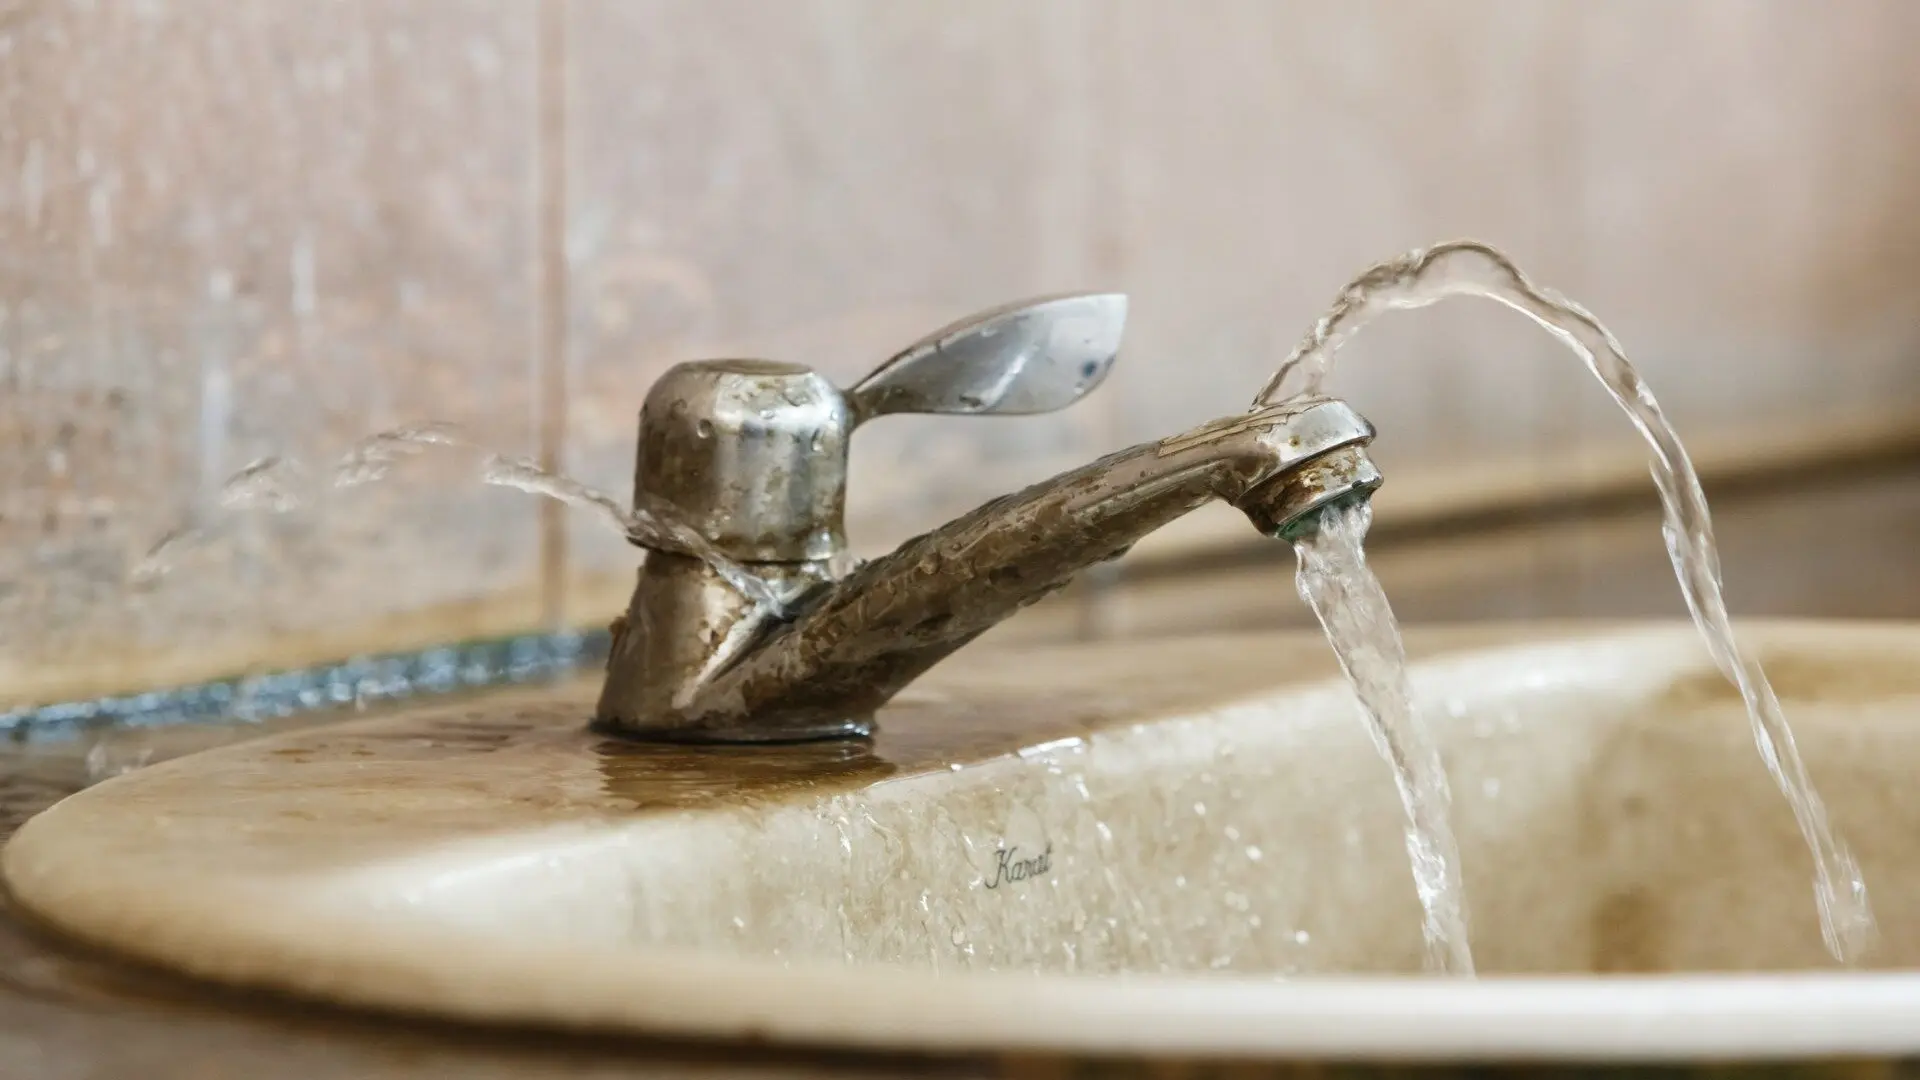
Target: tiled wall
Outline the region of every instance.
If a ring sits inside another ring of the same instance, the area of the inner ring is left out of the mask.
[[[6,508],[0,531],[0,673],[31,686],[70,667],[118,669],[130,657],[159,665],[219,663],[301,640],[326,651],[374,615],[516,594],[527,612],[537,551],[533,518],[508,494],[422,484],[376,489],[283,517],[251,515],[237,536],[183,566],[162,589],[134,595],[124,583],[131,560],[191,511],[211,509],[221,477],[261,455],[292,454],[318,470],[366,430],[418,418],[450,416],[516,452],[532,450],[538,368],[528,271],[537,240],[532,217],[535,54],[532,9],[516,4],[287,3],[31,3],[10,5],[0,36],[0,407]]]
[[[1920,15],[1908,0],[1537,3],[1532,0],[1196,0],[403,0],[12,0],[0,15],[0,689],[153,682],[210,668],[599,615],[615,604],[632,555],[581,518],[542,517],[522,496],[472,484],[469,457],[417,461],[396,481],[284,515],[250,514],[234,535],[148,593],[128,590],[128,566],[161,532],[215,500],[219,478],[260,455],[288,454],[321,469],[363,432],[429,418],[456,421],[502,452],[553,457],[584,478],[619,491],[629,482],[633,415],[651,377],[677,358],[746,352],[803,360],[848,380],[934,324],[1021,293],[1119,285],[1136,297],[1126,356],[1111,386],[1066,415],[1008,420],[894,418],[863,432],[856,454],[855,529],[880,539],[1104,449],[1237,409],[1346,275],[1401,248],[1467,233],[1493,241],[1612,321],[1685,431],[1757,430],[1920,406],[1920,301],[1904,275],[1920,261],[1920,71],[1905,61]],[[1628,438],[1595,389],[1535,331],[1490,308],[1463,307],[1391,320],[1357,342],[1337,385],[1380,425],[1386,468],[1540,456],[1546,485],[1568,467],[1550,455]]]

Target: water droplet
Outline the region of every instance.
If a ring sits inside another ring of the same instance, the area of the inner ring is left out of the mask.
[[[950,937],[951,943],[955,946],[962,946],[966,944],[967,938],[964,930],[956,928],[951,933]]]
[[[95,783],[143,768],[151,762],[154,752],[152,747],[144,746],[128,751],[110,747],[110,738],[101,741],[89,748],[84,759],[89,783]]]
[[[362,439],[339,460],[334,469],[333,483],[336,488],[351,488],[385,479],[400,460],[420,454],[430,447],[461,447],[469,445],[454,425],[443,423],[430,423],[379,432]]]
[[[1301,929],[1295,931],[1292,936],[1295,944],[1304,946],[1310,943],[1311,939],[1310,933],[1307,930]]]
[[[1262,850],[1258,846],[1250,845],[1245,848],[1246,858],[1250,861],[1258,862],[1262,860],[1263,856]]]
[[[301,471],[297,462],[276,456],[269,456],[255,460],[228,479],[219,490],[218,501],[221,506],[229,508],[261,508],[281,513],[296,509],[302,502],[300,491]]]
[[[1205,817],[1207,813],[1207,806],[1202,802],[1196,801],[1193,805],[1193,810],[1196,816]]]

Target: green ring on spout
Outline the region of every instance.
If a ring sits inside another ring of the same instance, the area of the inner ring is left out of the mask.
[[[1362,504],[1369,501],[1376,486],[1351,491],[1334,497],[1284,523],[1272,533],[1274,538],[1293,543],[1317,533],[1329,512]]]
[[[1384,479],[1365,452],[1364,443],[1353,443],[1330,451],[1267,480],[1233,503],[1262,534],[1291,542],[1317,531],[1326,510],[1368,500]]]

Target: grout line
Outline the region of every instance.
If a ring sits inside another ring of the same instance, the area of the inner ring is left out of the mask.
[[[1581,296],[1590,279],[1584,234],[1590,198],[1588,175],[1580,166],[1586,100],[1581,48],[1583,8],[1552,9],[1539,27],[1535,50],[1536,144],[1542,184],[1534,193],[1534,219],[1526,261],[1544,264],[1536,267],[1537,280],[1554,281],[1565,295]],[[1534,471],[1531,482],[1535,493],[1553,492],[1569,473],[1585,480],[1595,465],[1590,432],[1582,430],[1587,396],[1594,388],[1590,377],[1569,377],[1562,362],[1568,358],[1561,344],[1544,338],[1529,346],[1540,358],[1529,366]],[[1556,580],[1564,590],[1569,574],[1556,572],[1556,554],[1541,537],[1517,558],[1530,585],[1528,615],[1538,615],[1541,604],[1565,605],[1569,598],[1545,595]],[[1541,525],[1555,519],[1551,500],[1535,494],[1532,521]],[[1576,570],[1572,592],[1582,587]]]
[[[1551,38],[1543,54],[1561,60],[1554,66],[1560,92],[1558,100],[1546,100],[1552,161],[1549,180],[1560,193],[1559,212],[1551,219],[1549,240],[1557,245],[1561,263],[1555,272],[1565,275],[1571,296],[1599,288],[1591,242],[1597,202],[1593,173],[1586,159],[1593,126],[1594,95],[1591,90],[1589,46],[1598,32],[1592,12],[1585,6],[1570,6],[1556,12],[1548,24]],[[1590,488],[1607,467],[1595,446],[1609,438],[1617,416],[1608,415],[1608,432],[1595,429],[1584,404],[1593,390],[1592,380],[1584,375],[1557,381],[1558,416],[1573,433],[1573,469],[1582,486]],[[1568,574],[1567,596],[1557,598],[1558,605],[1585,612],[1594,587],[1594,569],[1583,562]],[[1558,556],[1542,538],[1536,545],[1535,564],[1539,583],[1550,579],[1558,562]],[[1551,489],[1557,478],[1544,468],[1539,478],[1542,489]],[[1545,507],[1537,519],[1543,525],[1556,520],[1551,507]],[[1554,454],[1538,455],[1543,464]]]
[[[536,146],[537,152],[536,237],[538,268],[536,371],[538,462],[543,469],[556,473],[563,469],[567,442],[569,375],[569,273],[566,238],[568,214],[568,0],[540,0],[536,18]],[[569,562],[569,536],[565,505],[554,500],[539,500],[540,608],[543,625],[555,630],[564,623]]]
[[[419,650],[377,655],[181,687],[0,711],[0,737],[15,743],[60,738],[125,727],[153,727],[192,722],[258,722],[302,714],[353,709],[412,698],[563,679],[603,663],[611,642],[605,630],[590,629],[477,640]]]
[[[1109,166],[1125,160],[1126,148],[1120,141],[1124,128],[1115,121],[1117,107],[1108,62],[1118,51],[1117,38],[1125,12],[1097,16],[1091,3],[1082,2],[1046,9],[1057,22],[1051,27],[1075,49],[1065,85],[1067,100],[1053,102],[1055,110],[1066,110],[1067,133],[1077,159],[1072,167],[1078,171],[1071,197],[1083,202],[1079,212],[1070,216],[1076,227],[1071,239],[1082,280],[1075,288],[1125,289],[1127,275],[1126,240],[1121,169]],[[1068,587],[1077,590],[1078,634],[1085,641],[1110,636],[1114,623],[1113,599],[1122,579],[1118,563],[1102,563],[1090,568]],[[1088,402],[1096,411],[1090,424],[1097,453],[1104,454],[1118,447],[1123,424],[1121,389],[1110,374],[1107,385]]]

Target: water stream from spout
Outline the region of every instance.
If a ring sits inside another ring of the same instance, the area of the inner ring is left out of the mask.
[[[1703,488],[1682,443],[1613,334],[1583,307],[1533,283],[1502,252],[1477,242],[1459,241],[1413,251],[1368,269],[1346,287],[1255,398],[1255,408],[1319,389],[1338,348],[1386,311],[1424,307],[1455,296],[1476,296],[1498,302],[1531,318],[1581,359],[1643,435],[1650,451],[1651,471],[1663,505],[1665,541],[1683,596],[1713,659],[1743,698],[1760,755],[1791,808],[1814,862],[1814,889],[1825,945],[1842,962],[1856,961],[1875,938],[1875,923],[1861,871],[1847,843],[1835,832],[1800,755],[1788,721],[1761,665],[1739,651],[1724,599],[1717,548]]]
[[[1296,538],[1298,591],[1317,617],[1355,693],[1376,748],[1391,767],[1405,816],[1405,840],[1422,914],[1427,970],[1452,975],[1473,975],[1459,853],[1450,822],[1451,793],[1438,751],[1412,707],[1404,650],[1393,613],[1381,585],[1366,562],[1363,545],[1372,510],[1363,500],[1322,510],[1314,530]]]
[[[219,487],[214,516],[180,525],[163,536],[132,569],[129,579],[138,587],[149,587],[174,570],[184,557],[216,541],[232,526],[238,514],[247,511],[290,512],[321,501],[335,493],[388,480],[402,462],[438,448],[480,458],[478,481],[549,498],[582,510],[623,537],[644,544],[681,551],[705,561],[715,572],[757,605],[778,612],[782,602],[768,583],[716,548],[672,506],[654,499],[628,508],[607,493],[547,469],[530,460],[488,452],[446,423],[429,423],[377,432],[360,440],[338,460],[324,481],[314,479],[297,458],[263,457],[235,473]]]

